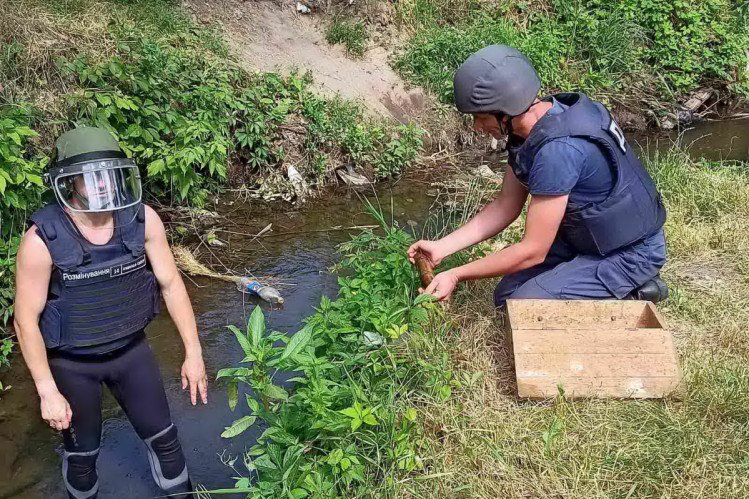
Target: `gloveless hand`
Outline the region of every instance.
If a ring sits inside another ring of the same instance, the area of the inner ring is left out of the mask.
[[[61,431],[69,428],[72,418],[72,411],[70,405],[62,394],[56,389],[52,390],[40,392],[40,407],[42,418],[55,430]]]
[[[197,395],[199,392],[203,404],[207,404],[207,377],[202,354],[192,354],[188,353],[183,364],[181,369],[182,389],[185,390],[189,386],[191,402],[195,406],[197,402]]]
[[[447,256],[444,251],[439,241],[420,240],[410,246],[406,252],[411,263],[415,263],[415,258],[418,252],[426,257],[432,267],[436,267]]]
[[[443,301],[449,299],[459,281],[458,274],[451,269],[437,274],[426,289],[420,291],[425,294],[433,294],[438,301]]]

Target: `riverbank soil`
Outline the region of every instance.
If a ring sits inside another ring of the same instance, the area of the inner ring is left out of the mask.
[[[198,22],[209,23],[220,22],[234,54],[248,69],[285,73],[294,69],[312,74],[315,89],[329,96],[339,95],[344,98],[363,102],[367,108],[376,113],[394,118],[403,123],[416,119],[428,110],[430,101],[420,88],[407,89],[403,81],[388,64],[388,51],[380,47],[371,47],[360,60],[348,57],[342,47],[328,44],[323,33],[322,16],[317,12],[307,15],[298,13],[295,1],[257,1],[225,0],[219,1],[187,0],[182,4],[194,14]]]

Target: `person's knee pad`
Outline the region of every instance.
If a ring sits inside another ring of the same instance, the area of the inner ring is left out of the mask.
[[[98,457],[99,448],[88,452],[65,452],[63,456],[63,463],[62,470],[64,482],[70,498],[75,499],[90,499],[95,498],[98,492],[98,476],[96,470],[96,461]]]
[[[170,426],[155,435],[144,440],[148,450],[148,456],[153,477],[157,485],[163,490],[169,493],[189,492],[191,488],[185,458],[179,441],[176,427],[172,423]]]

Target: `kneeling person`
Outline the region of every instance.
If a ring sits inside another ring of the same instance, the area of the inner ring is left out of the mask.
[[[157,363],[146,341],[144,328],[159,311],[161,293],[180,333],[187,354],[181,372],[184,390],[189,384],[193,405],[198,395],[207,403],[206,375],[192,306],[168,245],[163,224],[155,212],[141,202],[141,184],[137,166],[122,151],[116,141],[105,129],[79,128],[63,134],[57,141],[47,176],[57,200],[34,213],[18,250],[14,323],[22,353],[35,382],[40,399],[42,417],[54,428],[64,433],[63,478],[70,498],[82,499],[96,497],[99,488],[96,467],[102,427],[101,402],[101,383],[108,386],[146,446],[152,473],[157,485],[168,494],[186,493],[192,489],[182,448],[171,417]]]
[[[447,256],[498,234],[519,217],[530,194],[523,240],[486,257],[438,274],[425,291],[445,300],[450,295],[459,281],[504,276],[495,291],[495,303],[501,307],[508,298],[564,299],[595,299],[636,297],[656,301],[665,298],[666,288],[657,276],[666,259],[666,247],[663,229],[666,213],[655,186],[606,108],[581,93],[560,94],[538,99],[540,81],[530,62],[519,52],[511,47],[495,45],[480,50],[468,58],[458,70],[454,79],[454,96],[458,111],[473,114],[475,129],[501,139],[507,136],[508,165],[500,194],[465,225],[438,241],[419,241],[408,249],[410,259],[420,251],[436,266]]]

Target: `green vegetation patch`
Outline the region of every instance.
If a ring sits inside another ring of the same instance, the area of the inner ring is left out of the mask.
[[[366,30],[366,27],[363,21],[354,19],[349,19],[338,16],[336,16],[327,28],[326,35],[326,40],[331,44],[343,44],[348,54],[354,57],[362,57],[366,49],[369,36]]]
[[[266,334],[261,308],[255,307],[245,332],[230,326],[245,356],[238,366],[220,370],[217,377],[229,380],[229,405],[240,416],[221,436],[235,438],[259,419],[265,428],[254,446],[241,457],[249,476],[238,478],[235,491],[248,493],[248,497],[384,497],[399,489],[398,478],[424,468],[417,448],[421,415],[415,403],[420,400],[438,403],[448,400],[456,383],[449,368],[443,341],[448,330],[430,296],[416,296],[418,278],[404,251],[413,239],[402,230],[385,225],[382,215],[377,215],[385,234],[379,235],[368,229],[340,247],[343,259],[338,267],[340,289],[335,301],[323,296],[315,314],[306,319],[303,328],[291,337],[277,331]],[[295,372],[293,391],[287,390],[272,381],[277,369]],[[256,396],[239,397],[238,385],[248,385]]]
[[[628,0],[621,2],[602,0],[554,1],[540,4],[513,1],[487,4],[467,2],[451,16],[449,6],[437,0],[417,0],[399,5],[401,23],[415,33],[395,60],[395,65],[404,77],[433,91],[445,102],[452,101],[452,75],[469,54],[487,45],[499,43],[515,46],[530,58],[539,71],[545,90],[549,92],[579,89],[603,99],[610,96],[639,103],[644,99],[673,101],[676,95],[687,93],[701,86],[713,86],[746,96],[749,89],[749,78],[745,72],[749,34],[746,9],[738,9],[732,0],[712,0],[694,3],[668,0]]]

